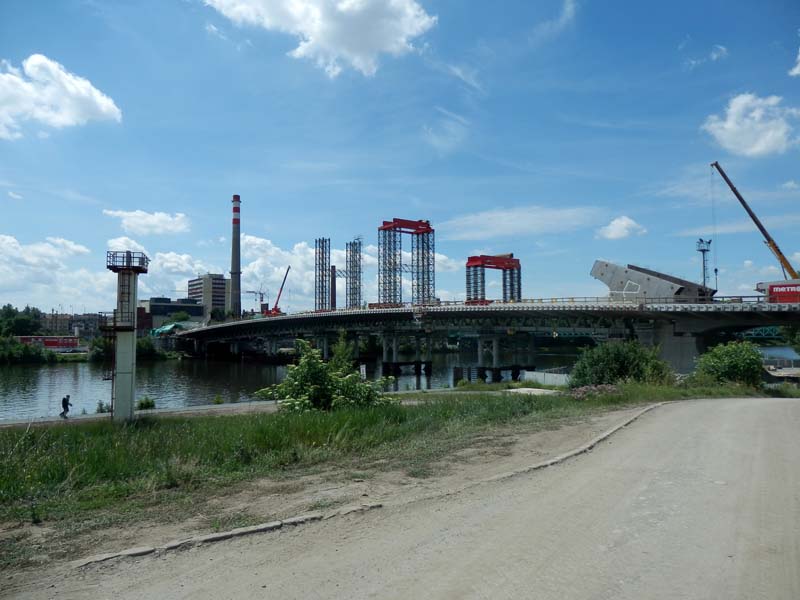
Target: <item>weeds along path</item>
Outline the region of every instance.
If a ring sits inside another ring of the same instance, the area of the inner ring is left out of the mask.
[[[406,503],[430,496],[450,493],[497,474],[518,470],[567,452],[585,443],[639,411],[637,408],[599,412],[541,420],[519,417],[512,423],[455,431],[453,422],[447,434],[432,434],[398,442],[372,454],[294,470],[279,476],[257,478],[233,483],[220,489],[166,490],[160,498],[151,494],[144,499],[151,506],[142,506],[143,500],[134,496],[118,505],[118,511],[99,509],[75,512],[75,505],[65,504],[66,513],[55,521],[51,518],[36,526],[11,523],[0,531],[0,550],[6,554],[8,568],[27,561],[29,573],[35,576],[35,565],[66,562],[91,555],[140,546],[161,546],[173,540],[265,522],[314,511],[331,512],[339,507],[365,502]]]
[[[43,574],[35,584],[16,586],[13,593],[30,598],[50,598],[56,583],[59,598],[101,597],[128,598],[367,598],[624,598],[800,598],[800,473],[795,469],[800,452],[800,402],[792,399],[758,398],[673,403],[652,411],[586,455],[550,469],[470,489],[458,495],[407,504],[255,537],[243,538],[170,555],[122,561],[81,572]]]

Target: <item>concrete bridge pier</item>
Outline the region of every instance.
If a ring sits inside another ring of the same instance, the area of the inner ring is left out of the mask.
[[[384,334],[381,339],[382,341],[382,361],[384,364],[389,362],[389,341],[388,337]]]
[[[646,346],[659,346],[659,356],[668,363],[678,374],[687,374],[694,371],[696,361],[701,351],[701,341],[695,333],[687,331],[681,332],[676,330],[676,324],[669,322],[656,322],[651,325],[647,325],[635,328],[636,335],[639,342]]]
[[[398,336],[394,335],[391,340],[392,346],[392,353],[391,357],[392,363],[398,363],[399,352],[398,347],[399,343]]]
[[[502,378],[501,371],[500,338],[496,336],[492,338],[492,383],[500,382]]]

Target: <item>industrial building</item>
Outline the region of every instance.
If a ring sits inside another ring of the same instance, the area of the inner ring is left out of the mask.
[[[188,298],[199,302],[204,308],[204,316],[205,320],[209,319],[212,311],[218,309],[227,315],[231,309],[231,280],[225,278],[223,274],[216,274],[206,273],[188,281]]]
[[[189,315],[191,321],[202,322],[204,318],[204,307],[195,299],[185,298],[172,301],[170,298],[162,297],[151,297],[151,299],[139,301],[139,307],[142,307],[149,316],[152,323],[152,328],[156,328],[160,327],[175,314],[183,312]]]

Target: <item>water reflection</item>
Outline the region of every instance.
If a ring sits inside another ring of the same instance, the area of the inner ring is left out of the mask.
[[[160,409],[212,404],[218,396],[224,402],[245,402],[255,400],[254,392],[262,388],[281,381],[285,377],[286,367],[247,362],[231,362],[207,360],[181,360],[177,361],[143,362],[137,366],[137,399],[149,395]],[[0,419],[23,419],[58,415],[61,410],[60,401],[65,394],[71,394],[72,414],[95,413],[99,401],[109,403],[111,395],[111,382],[103,378],[107,371],[103,366],[91,363],[65,363],[39,366],[0,366]],[[431,376],[416,376],[412,366],[404,367],[397,380],[397,390],[448,388],[454,386],[454,368],[468,369],[477,366],[470,356],[454,353],[450,354],[434,354]],[[522,364],[535,364],[539,369],[572,364],[576,358],[574,354],[541,354],[527,359]],[[379,378],[381,373],[381,361],[366,363],[369,378]],[[503,372],[504,379],[510,378],[510,372]],[[511,364],[509,356],[503,364]]]

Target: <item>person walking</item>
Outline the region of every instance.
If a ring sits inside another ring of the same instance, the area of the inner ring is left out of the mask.
[[[68,394],[62,399],[62,411],[60,414],[61,417],[65,419],[68,418],[67,416],[69,409],[72,405],[69,401],[71,396]]]

